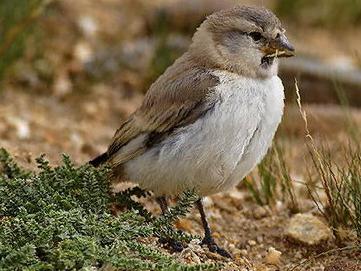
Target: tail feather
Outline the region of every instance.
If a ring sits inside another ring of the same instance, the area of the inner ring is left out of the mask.
[[[98,156],[90,161],[89,162],[92,166],[97,167],[104,163],[108,160],[108,155],[106,152]]]

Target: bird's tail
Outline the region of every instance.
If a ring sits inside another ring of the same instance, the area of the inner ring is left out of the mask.
[[[108,160],[108,155],[106,152],[98,156],[90,161],[89,162],[92,166],[97,167],[104,163]]]

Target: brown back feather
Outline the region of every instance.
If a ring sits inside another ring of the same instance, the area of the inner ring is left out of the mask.
[[[150,88],[146,95],[141,107],[126,120],[122,124],[113,137],[113,141],[108,150],[108,158],[117,166],[143,153],[151,142],[159,142],[159,139],[173,131],[176,128],[188,125],[192,123],[211,108],[215,104],[214,88],[219,82],[218,78],[211,74],[209,70],[195,65],[190,55],[186,53],[171,66],[158,79]],[[122,153],[122,148],[126,146],[131,140],[136,138],[141,135],[145,135],[145,139],[141,143],[131,148],[126,148]]]

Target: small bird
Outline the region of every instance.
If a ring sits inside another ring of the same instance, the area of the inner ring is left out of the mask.
[[[122,123],[116,132],[107,151],[89,162],[95,166],[105,163],[110,165],[116,182],[128,181],[136,183],[142,188],[154,192],[164,213],[167,209],[167,196],[178,195],[186,190],[195,190],[200,197],[196,204],[199,210],[205,233],[202,243],[208,246],[210,250],[224,256],[231,256],[228,252],[217,245],[212,237],[202,204],[202,197],[228,190],[236,185],[262,160],[268,149],[283,115],[284,101],[284,88],[278,75],[278,58],[293,56],[295,50],[288,40],[278,18],[269,9],[258,7],[236,6],[230,9],[216,12],[206,18],[194,34],[190,48],[152,84],[147,93],[141,106]]]

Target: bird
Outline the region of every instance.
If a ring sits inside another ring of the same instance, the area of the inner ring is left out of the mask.
[[[205,18],[194,34],[188,50],[173,63],[149,88],[140,107],[125,120],[116,131],[106,152],[88,162],[96,167],[105,164],[110,165],[114,182],[132,182],[137,184],[143,189],[153,192],[164,213],[168,209],[167,200],[169,196],[176,196],[187,190],[194,190],[200,196],[195,205],[199,209],[205,236],[200,244],[208,246],[209,250],[226,257],[232,257],[227,251],[216,244],[204,211],[202,200],[206,196],[226,191],[236,186],[263,158],[271,145],[276,131],[281,121],[284,109],[284,87],[278,75],[279,58],[295,56],[295,49],[288,39],[280,21],[272,11],[263,7],[237,5],[228,9],[217,11]]]

